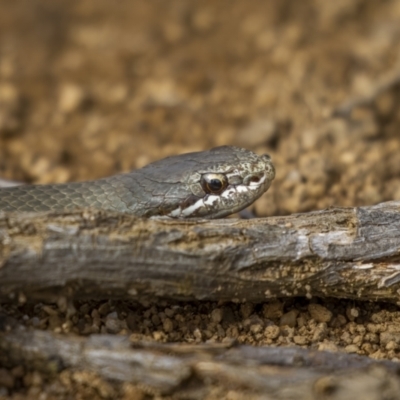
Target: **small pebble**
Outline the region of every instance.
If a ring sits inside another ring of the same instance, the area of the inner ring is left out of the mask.
[[[296,326],[296,319],[298,315],[299,312],[296,310],[292,310],[288,312],[282,315],[282,316],[279,323],[280,326],[288,326],[292,328]]]
[[[311,316],[315,321],[320,322],[329,322],[332,318],[332,312],[330,311],[325,307],[315,303],[312,303],[308,305],[308,310]]]

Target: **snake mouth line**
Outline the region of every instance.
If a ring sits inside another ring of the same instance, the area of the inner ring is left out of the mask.
[[[268,172],[264,171],[260,179],[256,182],[251,181],[247,184],[229,185],[225,191],[218,195],[214,194],[208,194],[201,198],[192,196],[190,201],[186,201],[177,208],[170,212],[167,216],[174,218],[183,218],[202,217],[207,212],[209,218],[213,213],[213,209],[218,209],[217,204],[223,202],[230,202],[235,203],[235,198],[242,195],[247,195],[248,201],[243,201],[235,205],[230,209],[229,213],[236,212],[252,203],[254,199],[259,197],[266,191],[270,184],[270,180],[268,178]],[[215,217],[225,216],[228,212],[218,211],[214,211]],[[251,198],[248,196],[251,192]]]

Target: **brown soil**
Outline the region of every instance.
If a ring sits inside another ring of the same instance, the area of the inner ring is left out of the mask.
[[[0,2],[0,177],[38,183],[91,179],[139,167],[164,156],[227,144],[244,146],[259,153],[268,152],[276,164],[277,177],[268,193],[255,204],[254,211],[259,216],[278,215],[337,206],[369,205],[387,200],[400,200],[400,4],[397,0],[276,1],[272,0],[168,1],[71,1],[22,0]],[[131,333],[133,339],[185,342],[222,341],[228,337],[256,345],[296,345],[362,354],[377,358],[398,359],[400,350],[400,311],[394,306],[383,304],[358,304],[348,301],[310,300],[301,299],[254,305],[159,303],[155,305],[112,302],[76,304],[77,313],[69,319],[53,305],[5,306],[6,312],[37,328],[84,334],[96,332]],[[75,390],[81,398],[106,398],[108,394],[86,385],[82,377],[62,377],[55,383],[44,382],[36,371],[25,375],[22,367],[18,370],[0,369],[0,397],[17,399],[34,398],[40,393],[48,398],[70,398]],[[141,398],[140,390],[131,387],[125,398]],[[347,101],[362,99],[346,109]]]

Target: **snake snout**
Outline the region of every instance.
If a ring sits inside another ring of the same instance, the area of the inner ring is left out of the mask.
[[[267,178],[272,181],[275,178],[276,172],[274,165],[273,166],[272,162],[271,162],[266,165],[266,170]]]

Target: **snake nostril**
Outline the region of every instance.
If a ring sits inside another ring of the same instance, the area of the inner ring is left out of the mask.
[[[260,173],[256,174],[252,174],[245,177],[244,182],[246,185],[257,184],[261,181],[264,175],[263,173]]]

